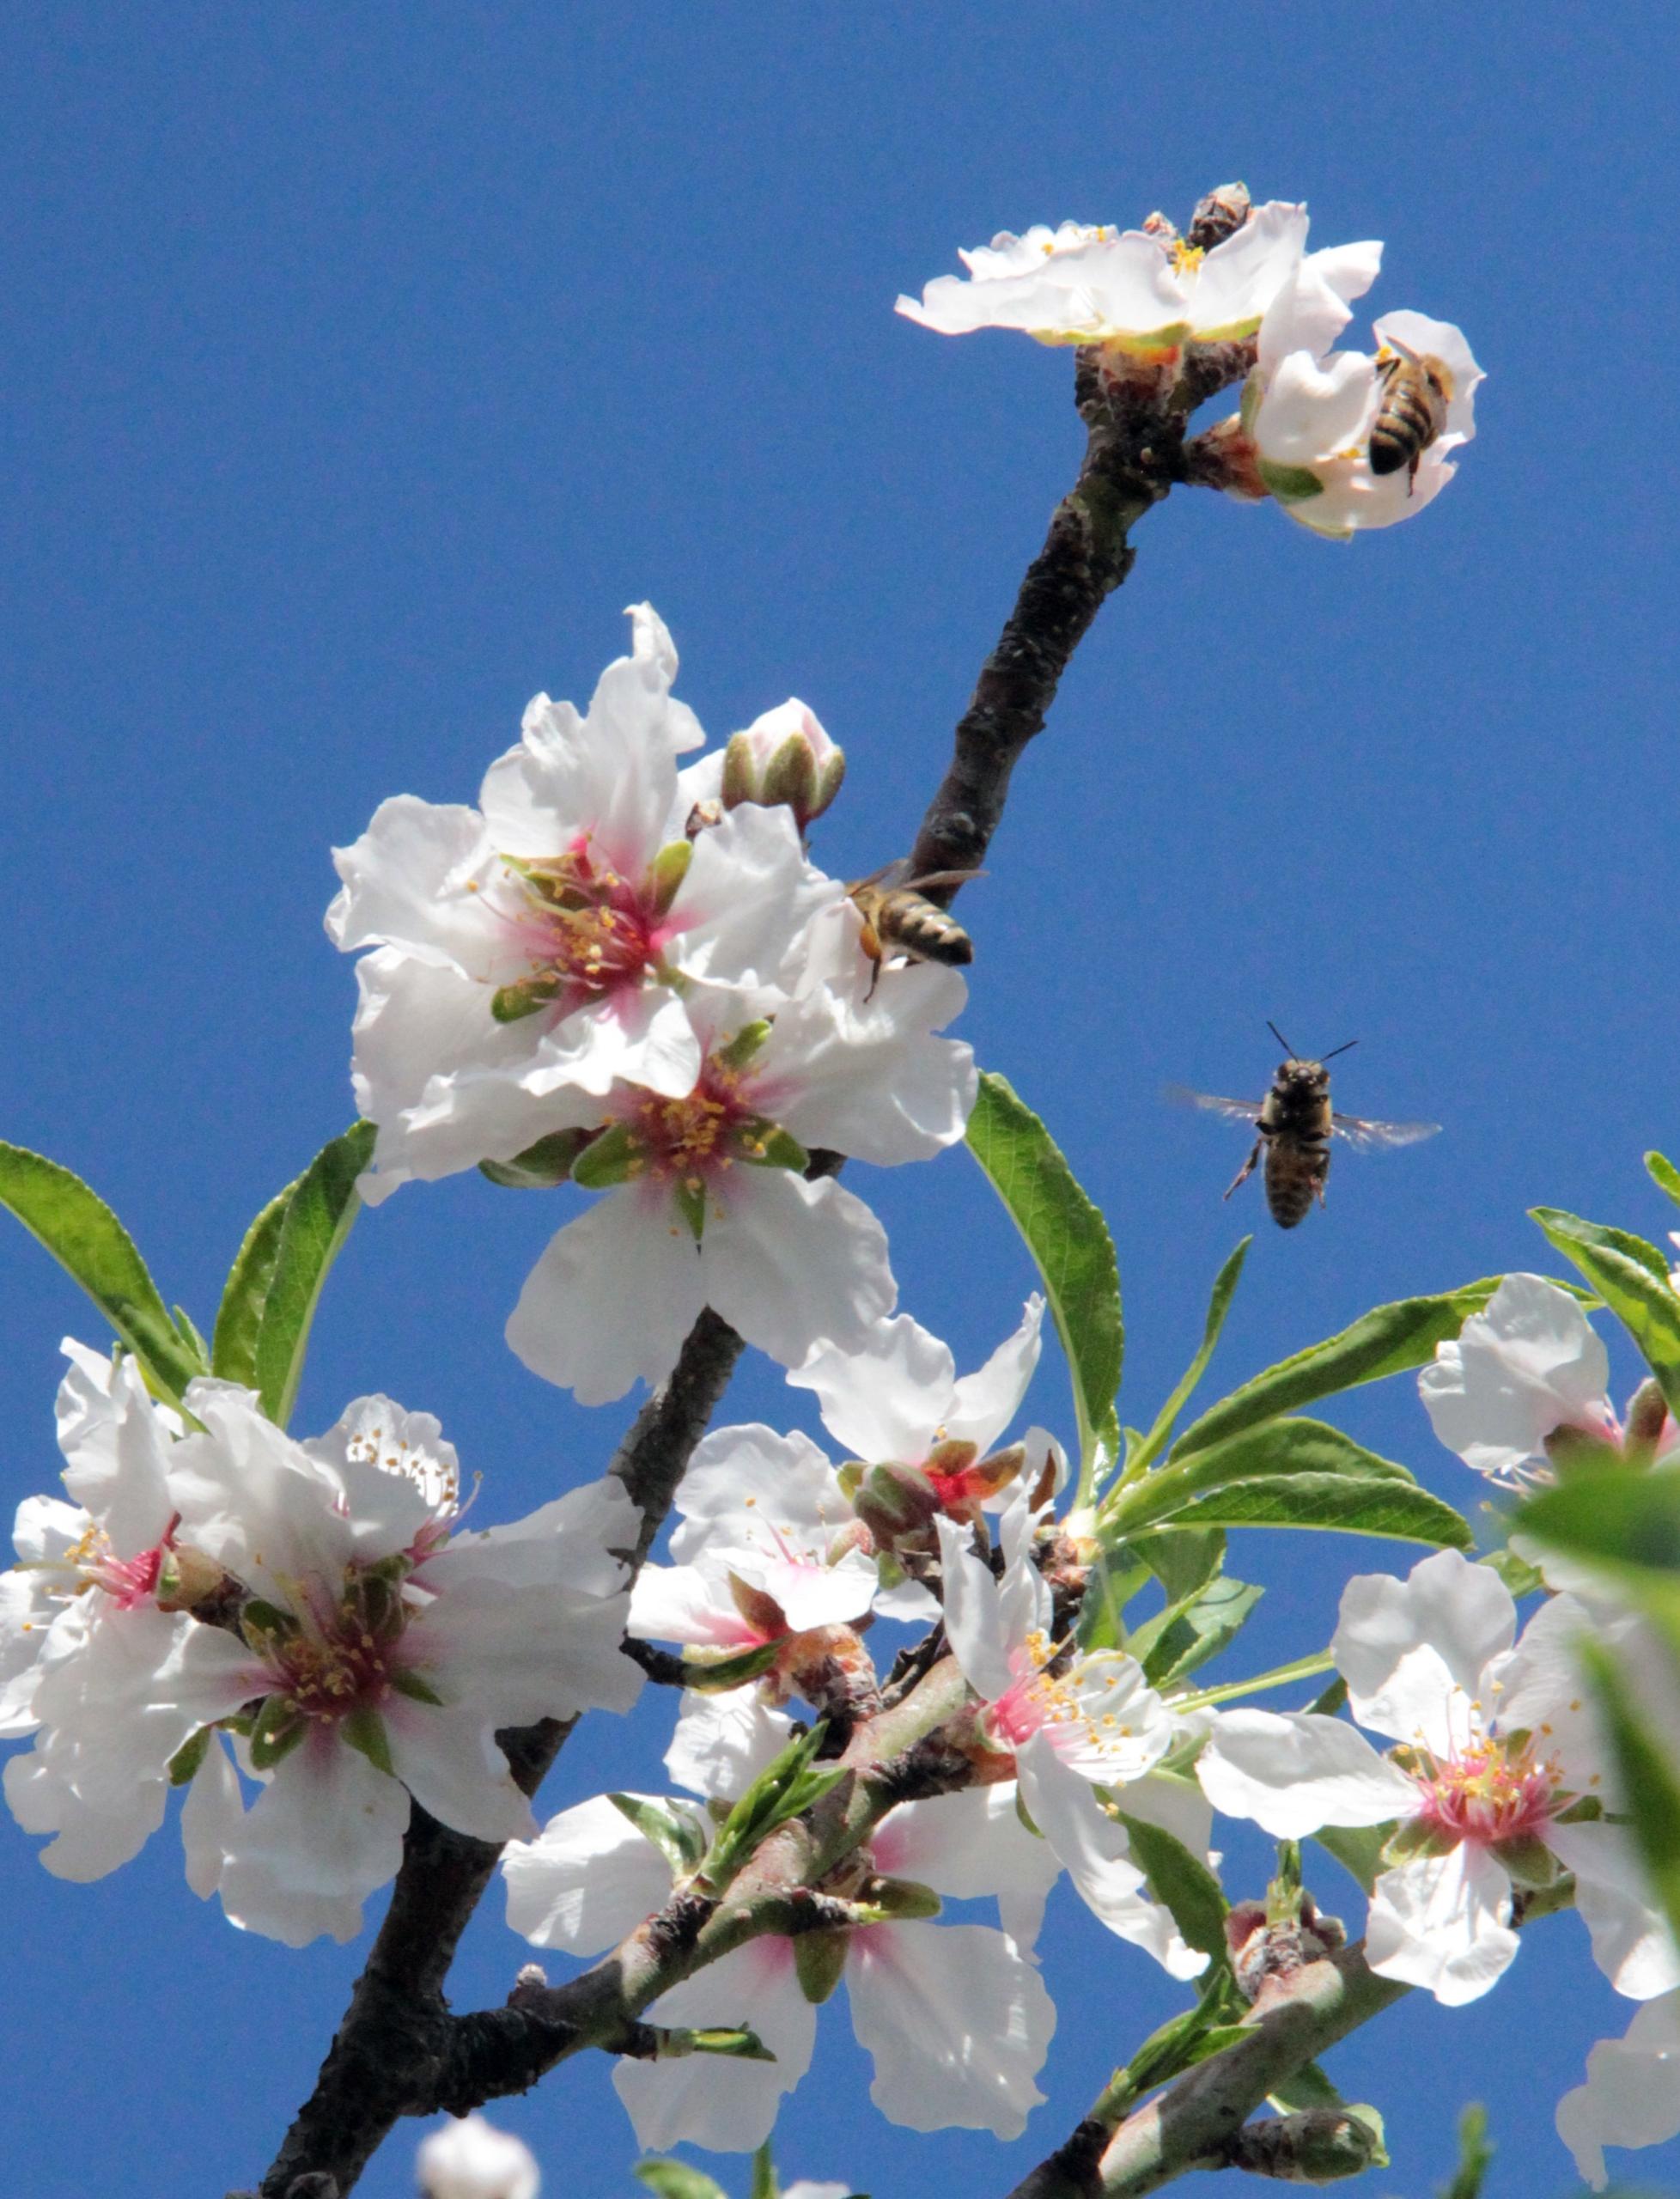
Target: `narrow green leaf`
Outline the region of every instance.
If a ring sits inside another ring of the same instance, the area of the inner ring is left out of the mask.
[[[1594,1640],[1584,1638],[1578,1648],[1604,1718],[1632,1836],[1676,1945],[1680,1947],[1680,1767],[1653,1735],[1621,1661]]]
[[[1680,1298],[1669,1282],[1667,1263],[1655,1246],[1626,1232],[1590,1223],[1557,1209],[1537,1208],[1530,1212],[1551,1244],[1572,1261],[1628,1331],[1661,1386],[1671,1410],[1680,1416]]]
[[[1156,1897],[1166,1906],[1187,1945],[1207,1953],[1214,1963],[1228,1965],[1229,1957],[1223,1924],[1228,1908],[1217,1879],[1208,1866],[1163,1827],[1121,1812],[1133,1860],[1145,1872]]]
[[[1184,1375],[1167,1398],[1147,1437],[1127,1459],[1127,1475],[1143,1471],[1166,1446],[1180,1414],[1205,1373],[1221,1331],[1253,1237],[1243,1238],[1223,1264],[1213,1287],[1202,1342]]]
[[[985,1074],[966,1133],[969,1148],[997,1191],[1038,1264],[1071,1374],[1080,1448],[1080,1488],[1088,1492],[1094,1475],[1119,1458],[1119,1432],[1115,1402],[1120,1385],[1124,1340],[1115,1248],[1103,1217],[1079,1185],[1042,1121],[1025,1106],[1003,1078]]]
[[[361,1207],[355,1181],[371,1159],[375,1136],[374,1125],[363,1122],[325,1146],[290,1192],[264,1297],[254,1354],[256,1385],[264,1411],[280,1427],[287,1426],[295,1404],[316,1307],[327,1275]]]
[[[1650,1151],[1644,1156],[1646,1167],[1653,1181],[1676,1204],[1680,1204],[1680,1170],[1660,1152]]]
[[[1138,1553],[1161,1584],[1170,1603],[1185,1602],[1217,1576],[1224,1561],[1227,1540],[1220,1530],[1212,1529],[1151,1534]]]
[[[1452,1291],[1398,1301],[1376,1309],[1336,1335],[1293,1355],[1251,1379],[1196,1420],[1173,1446],[1172,1458],[1184,1457],[1306,1404],[1428,1362],[1438,1343],[1458,1335],[1466,1317],[1487,1305],[1502,1278],[1491,1276]]]
[[[1100,1508],[1099,1525],[1105,1543],[1111,1535],[1129,1535],[1180,1512],[1189,1499],[1230,1483],[1306,1474],[1412,1485],[1413,1477],[1406,1468],[1365,1448],[1331,1425],[1299,1417],[1266,1421],[1227,1440],[1183,1456],[1178,1453],[1148,1476],[1118,1488]]]
[[[1465,2106],[1458,2123],[1459,2165],[1452,2183],[1442,2194],[1442,2199],[1479,2199],[1495,2150],[1487,2139],[1488,2117],[1485,2107],[1477,2102]]]
[[[1129,1637],[1127,1647],[1140,1660],[1149,1684],[1159,1689],[1184,1678],[1218,1655],[1237,1637],[1263,1593],[1261,1588],[1221,1575],[1186,1603],[1172,1605]]]
[[[631,2172],[660,2199],[728,2199],[721,2186],[703,2172],[676,2159],[654,2158],[636,2163]]]
[[[770,2140],[766,2140],[757,2150],[752,2157],[749,2199],[780,2199],[780,2188],[775,2168]]]
[[[684,1876],[696,1866],[703,1853],[707,1841],[693,1812],[679,1806],[669,1806],[616,1791],[606,1797],[615,1807],[662,1855],[676,1878]]]
[[[1086,1650],[1118,1647],[1124,1637],[1123,1607],[1150,1581],[1150,1568],[1139,1561],[1138,1556],[1123,1546],[1103,1554],[1090,1573],[1081,1601],[1078,1629],[1078,1642]],[[1167,1540],[1165,1536],[1151,1539]]]
[[[1344,1868],[1368,1896],[1371,1892],[1383,1867],[1382,1855],[1392,1825],[1360,1828],[1323,1827],[1312,1837]]]
[[[1400,1482],[1306,1473],[1232,1482],[1189,1502],[1174,1518],[1178,1524],[1287,1527],[1367,1534],[1462,1550],[1472,1547],[1474,1537],[1467,1521],[1454,1509],[1415,1485]]]
[[[192,1354],[200,1372],[210,1372],[210,1348],[191,1316],[184,1307],[176,1305],[172,1310],[172,1317],[177,1332]]]
[[[213,1330],[211,1368],[216,1377],[254,1389],[257,1382],[256,1352],[263,1307],[272,1278],[287,1209],[301,1179],[288,1185],[263,1208],[247,1229],[225,1284]]]
[[[0,1203],[9,1209],[93,1300],[121,1341],[133,1352],[158,1389],[177,1401],[189,1381],[205,1370],[191,1342],[177,1329],[135,1245],[110,1208],[73,1172],[27,1148],[0,1142]]]

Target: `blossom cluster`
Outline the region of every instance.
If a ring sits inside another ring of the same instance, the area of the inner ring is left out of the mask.
[[[586,712],[539,694],[526,710],[520,742],[490,766],[475,809],[399,795],[382,802],[363,838],[336,856],[344,885],[326,918],[333,941],[362,955],[353,1076],[358,1104],[379,1135],[362,1194],[375,1203],[400,1185],[483,1165],[506,1182],[571,1183],[606,1195],[557,1233],[526,1283],[507,1328],[509,1345],[532,1370],[596,1404],[668,1374],[684,1337],[707,1305],[784,1367],[799,1366],[819,1341],[855,1349],[897,1300],[884,1230],[861,1198],[807,1166],[817,1149],[886,1166],[929,1157],[961,1137],[976,1087],[970,1048],[935,1035],[961,1010],[966,992],[954,971],[916,964],[877,989],[846,891],[808,861],[800,834],[837,789],[843,758],[803,704],[783,704],[721,749],[680,764],[704,739],[692,712],[673,694],[679,661],[666,627],[646,604],[632,610],[633,650],[604,672]]]

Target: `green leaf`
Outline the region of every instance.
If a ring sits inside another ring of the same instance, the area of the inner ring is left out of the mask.
[[[1382,1855],[1392,1826],[1385,1824],[1374,1827],[1357,1828],[1324,1827],[1312,1836],[1317,1843],[1335,1858],[1368,1896],[1383,1867]]]
[[[1079,1185],[1041,1120],[1024,1105],[1003,1078],[983,1075],[967,1131],[968,1146],[1001,1198],[1039,1269],[1071,1374],[1080,1450],[1080,1489],[1088,1491],[1096,1474],[1119,1458],[1119,1431],[1115,1404],[1122,1374],[1123,1333],[1119,1281],[1114,1246],[1103,1217]]]
[[[1645,1165],[1653,1181],[1676,1204],[1680,1204],[1680,1170],[1660,1152],[1650,1151],[1644,1155]]]
[[[1530,1212],[1551,1244],[1572,1261],[1628,1331],[1661,1386],[1671,1410],[1680,1416],[1680,1298],[1670,1284],[1667,1264],[1656,1247],[1628,1233],[1590,1223],[1557,1209],[1537,1208]]]
[[[260,1210],[247,1229],[225,1284],[214,1326],[210,1367],[216,1377],[254,1389],[257,1382],[256,1355],[263,1307],[272,1278],[288,1207],[301,1179],[286,1186]]]
[[[302,1372],[313,1319],[323,1285],[361,1206],[355,1181],[370,1160],[376,1132],[372,1124],[359,1123],[326,1146],[283,1197],[285,1208],[271,1242],[272,1202],[249,1232],[227,1288],[240,1301],[231,1308],[225,1292],[226,1337],[230,1363],[248,1349],[251,1382],[267,1416],[283,1428],[290,1418]],[[217,1314],[217,1349],[224,1340],[223,1316]]]
[[[123,1343],[132,1351],[157,1389],[177,1401],[189,1381],[207,1370],[189,1338],[184,1337],[171,1317],[134,1243],[108,1206],[71,1171],[26,1148],[0,1142],[0,1200],[91,1297]]]
[[[1351,1479],[1335,1475],[1299,1474],[1233,1482],[1190,1502],[1176,1517],[1183,1524],[1287,1527],[1359,1533],[1464,1550],[1473,1545],[1473,1534],[1466,1520],[1452,1508],[1414,1484],[1393,1481]]]
[[[711,2177],[684,2162],[671,2159],[652,2158],[634,2164],[632,2173],[660,2199],[727,2199],[727,2195]]]
[[[680,1806],[669,1806],[616,1791],[606,1797],[621,1813],[664,1857],[676,1878],[684,1877],[696,1867],[704,1853],[707,1840],[694,1813]]]
[[[1459,2165],[1452,2184],[1442,2193],[1442,2199],[1479,2199],[1495,2150],[1487,2140],[1488,2117],[1486,2108],[1477,2102],[1465,2106],[1458,2123]]]
[[[1304,1417],[1269,1421],[1185,1457],[1178,1453],[1147,1476],[1118,1487],[1104,1503],[1098,1518],[1105,1543],[1116,1534],[1129,1536],[1182,1510],[1190,1498],[1230,1483],[1306,1474],[1413,1484],[1409,1470],[1368,1450],[1330,1425]]]
[[[478,1168],[489,1180],[502,1187],[549,1189],[568,1179],[575,1160],[593,1137],[592,1131],[580,1129],[548,1133],[508,1160],[480,1160]]]
[[[1680,1946],[1680,1768],[1653,1736],[1622,1662],[1597,1641],[1586,1637],[1577,1646],[1603,1715],[1632,1837],[1677,1946]]]
[[[1228,1966],[1229,1954],[1223,1925],[1228,1907],[1216,1878],[1208,1866],[1163,1827],[1121,1812],[1134,1861],[1145,1872],[1156,1897],[1166,1906],[1187,1945],[1207,1953],[1214,1963]]]
[[[1125,1461],[1128,1476],[1145,1470],[1169,1441],[1178,1416],[1204,1374],[1221,1331],[1253,1237],[1244,1237],[1223,1264],[1213,1287],[1202,1342],[1183,1377],[1170,1393],[1147,1437]]]
[[[1397,1301],[1373,1310],[1344,1331],[1273,1366],[1239,1387],[1193,1422],[1173,1447],[1172,1458],[1180,1458],[1314,1401],[1427,1362],[1439,1343],[1458,1336],[1465,1319],[1485,1306],[1503,1278],[1491,1276],[1442,1294]]]
[[[1081,1599],[1077,1636],[1080,1647],[1088,1650],[1118,1647],[1126,1636],[1122,1614],[1126,1605],[1150,1580],[1150,1568],[1126,1546],[1102,1554],[1093,1568]],[[1151,1539],[1167,1541],[1164,1536]]]
[[[1680,1626],[1680,1473],[1666,1471],[1644,1474],[1609,1471],[1574,1479],[1535,1495],[1513,1516],[1513,1528],[1606,1571],[1659,1619]]]
[[[1218,1575],[1225,1556],[1226,1539],[1220,1530],[1190,1530],[1152,1535],[1138,1553],[1162,1585],[1170,1603],[1182,1603],[1191,1598]]]
[[[1261,1588],[1221,1575],[1189,1601],[1171,1606],[1129,1637],[1126,1647],[1140,1660],[1149,1684],[1159,1690],[1195,1671],[1227,1648],[1241,1630],[1263,1593]]]
[[[775,2168],[770,2140],[766,2140],[755,2152],[752,2157],[749,2199],[780,2199],[780,2188]]]
[[[1269,2104],[1280,2113],[1341,2108],[1344,2104],[1342,2094],[1315,2062],[1307,2062],[1282,2080],[1275,2089],[1267,2095]]]

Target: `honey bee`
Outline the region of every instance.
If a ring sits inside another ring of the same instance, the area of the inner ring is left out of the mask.
[[[1452,375],[1441,360],[1432,354],[1414,352],[1391,338],[1377,369],[1384,385],[1383,401],[1369,436],[1369,461],[1372,473],[1384,477],[1407,468],[1409,496],[1422,454],[1445,430],[1453,388]]]
[[[1384,1123],[1333,1112],[1330,1104],[1330,1077],[1325,1063],[1358,1042],[1350,1040],[1318,1061],[1299,1057],[1275,1025],[1267,1025],[1287,1052],[1264,1100],[1256,1105],[1172,1087],[1170,1097],[1257,1130],[1258,1135],[1250,1155],[1223,1197],[1228,1199],[1264,1158],[1264,1187],[1270,1215],[1281,1229],[1294,1228],[1306,1216],[1314,1198],[1323,1206],[1334,1136],[1361,1151],[1406,1146],[1436,1134],[1441,1125],[1428,1122]]]
[[[972,939],[945,909],[927,897],[924,888],[959,885],[983,874],[972,870],[947,870],[910,876],[907,860],[900,859],[846,888],[861,918],[861,946],[873,969],[867,1000],[873,997],[884,965],[891,959],[963,967],[973,961]]]

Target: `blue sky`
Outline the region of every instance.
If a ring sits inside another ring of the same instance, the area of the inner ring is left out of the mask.
[[[1525,1207],[1543,1201],[1661,1234],[1640,1152],[1680,1142],[1674,1072],[1672,369],[1675,32],[1660,9],[1224,5],[751,7],[66,5],[0,22],[0,448],[5,805],[3,1134],[76,1166],[119,1208],[171,1294],[205,1324],[249,1215],[347,1119],[351,972],[321,936],[330,858],[389,791],[468,801],[536,689],[581,697],[624,637],[621,606],[651,598],[684,652],[680,690],[716,737],[797,691],[849,749],[851,779],[814,852],[849,875],[907,846],[971,682],[1080,449],[1066,358],[999,335],[947,343],[894,318],[890,306],[1003,226],[1177,214],[1227,177],[1312,204],[1315,241],[1388,240],[1374,312],[1404,304],[1463,322],[1489,375],[1460,479],[1420,523],[1341,549],[1263,509],[1183,491],[1139,528],[1137,570],[1080,655],[965,913],[979,953],[967,1035],[1047,1118],[1114,1224],[1128,1303],[1127,1416],[1147,1422],[1198,1334],[1208,1282],[1241,1227],[1263,1229],[1216,1369],[1230,1381],[1386,1299],[1543,1259]],[[294,1953],[237,1935],[186,1891],[173,1832],[99,1887],[61,1887],[0,1828],[15,2018],[3,2075],[11,2180],[41,2199],[221,2190],[259,2176],[330,2034],[365,1946]],[[330,1290],[296,1424],[308,1433],[374,1388],[438,1412],[502,1518],[601,1469],[625,1416],[579,1411],[512,1361],[500,1325],[559,1205],[466,1179],[407,1191],[361,1225]],[[1549,2113],[1591,2041],[1626,2020],[1567,1919],[1535,1935],[1513,1981],[1465,2012],[1408,2006],[1342,2053],[1337,2076],[1388,2111],[1396,2165],[1370,2188],[1419,2199],[1447,2172],[1459,2101],[1490,2099],[1500,2199],[1574,2189]],[[870,2115],[840,2008],[779,2138],[784,2167],[897,2197],[930,2183],[1000,2193],[1069,2129],[1108,2071],[1176,2001],[1163,1979],[1068,1905],[1055,1910],[1044,1958],[1062,2013],[1040,2109],[1020,2144],[895,2133]],[[1222,1207],[1240,1141],[1159,1103],[1164,1081],[1257,1093],[1275,1059],[1267,1015],[1309,1051],[1360,1038],[1336,1075],[1342,1105],[1446,1125],[1415,1152],[1336,1162],[1328,1211],[1288,1238],[1265,1228],[1257,1185]],[[1013,1323],[1032,1277],[962,1154],[863,1183],[892,1230],[904,1301],[972,1365]],[[5,1504],[51,1483],[58,1339],[97,1333],[70,1286],[18,1232],[0,1240]],[[1398,1546],[1252,1538],[1233,1561],[1273,1591],[1241,1653],[1257,1666],[1318,1645],[1348,1571],[1404,1564]],[[622,2190],[632,2141],[600,2065],[575,2065],[504,2115],[580,2191]],[[654,1782],[664,1708],[580,1735],[546,1800]],[[1463,1505],[1478,1496],[1401,1384],[1339,1416]],[[487,1904],[456,1973],[457,2006],[500,1999],[522,1954]],[[740,1378],[727,1416],[797,1423],[806,1403],[756,1369]],[[375,2199],[408,2191],[412,2134],[401,2131],[361,2187]],[[1233,1837],[1232,1889],[1250,1891],[1264,1858]]]

